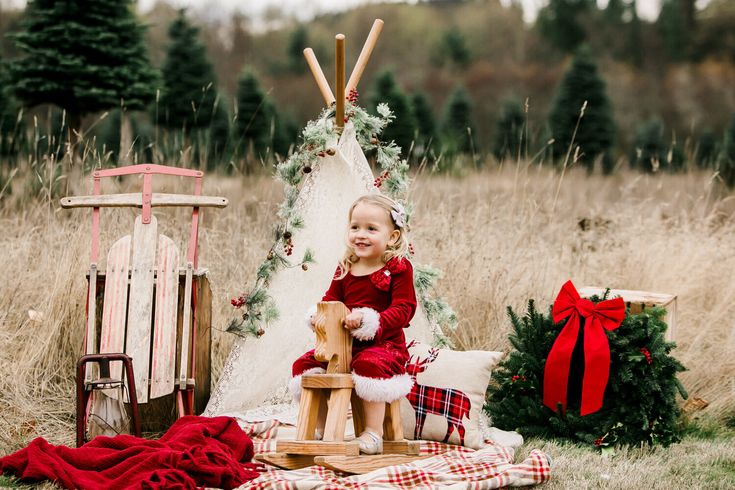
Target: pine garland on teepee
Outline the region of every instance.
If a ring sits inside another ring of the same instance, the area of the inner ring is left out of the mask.
[[[532,299],[525,315],[521,318],[509,306],[508,313],[513,329],[509,339],[514,349],[493,374],[486,409],[492,418],[494,425],[501,429],[518,431],[525,436],[568,439],[604,448],[617,444],[637,445],[643,443],[669,445],[679,440],[677,393],[687,398],[686,392],[675,376],[686,369],[669,354],[676,345],[665,340],[666,323],[662,319],[666,310],[659,307],[646,309],[643,313],[633,315],[627,310],[620,326],[606,333],[610,352],[609,378],[604,393],[604,402],[600,409],[584,416],[580,415],[579,390],[575,390],[574,377],[580,373],[573,356],[567,410],[553,411],[543,404],[543,383],[546,362],[553,345],[567,322],[554,323],[550,307],[548,314],[539,313]],[[608,298],[591,297],[594,304]],[[578,378],[576,388],[581,388]]]
[[[335,109],[331,107],[322,111],[319,118],[307,124],[302,133],[303,142],[287,161],[279,163],[276,169],[276,176],[285,186],[285,197],[278,211],[279,222],[274,229],[275,242],[257,271],[255,284],[249,292],[231,300],[232,305],[245,311],[230,321],[227,331],[242,336],[262,336],[265,332],[264,327],[278,318],[278,311],[273,300],[268,293],[269,283],[277,271],[287,267],[300,267],[307,271],[308,264],[313,262],[313,251],[307,248],[299,263],[291,263],[293,232],[304,227],[304,222],[296,207],[303,180],[319,163],[321,157],[334,154],[335,149],[328,146],[338,138],[338,130],[334,123]],[[377,139],[385,127],[395,118],[387,104],[379,104],[376,108],[378,115],[371,115],[357,104],[357,91],[353,90],[349,95],[345,108],[346,119],[353,123],[358,143],[364,152],[373,151],[382,173],[374,180],[374,185],[391,198],[404,205],[409,223],[413,207],[404,198],[409,184],[407,160],[401,158],[401,149],[394,142],[384,143]],[[434,281],[440,276],[440,272],[430,267],[417,265],[414,270],[414,279],[416,291],[428,320],[434,331],[434,343],[441,346],[450,345],[450,341],[442,332],[455,329],[457,322],[456,315],[445,301],[431,296]]]

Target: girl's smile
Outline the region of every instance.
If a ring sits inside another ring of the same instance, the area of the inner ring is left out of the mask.
[[[359,203],[353,210],[348,235],[348,242],[354,253],[365,265],[376,265],[381,262],[382,254],[387,250],[388,246],[395,244],[400,235],[400,231],[395,228],[389,215],[385,210],[378,206],[366,203]]]

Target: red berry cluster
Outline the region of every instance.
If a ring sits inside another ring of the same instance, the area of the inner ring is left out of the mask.
[[[378,188],[380,188],[381,187],[383,182],[390,176],[390,172],[388,171],[384,171],[383,173],[374,180],[374,186]]]
[[[353,115],[354,117],[354,113],[355,112],[351,111],[345,114],[344,121],[346,124]]]
[[[414,248],[413,243],[409,243],[408,247],[410,255],[414,255],[415,251]]]
[[[526,381],[526,377],[525,376],[521,376],[515,375],[511,378],[512,380],[512,382],[521,381]]]
[[[359,96],[358,92],[355,88],[351,88],[347,98],[348,101],[354,104],[358,101]]]
[[[289,238],[285,240],[284,245],[284,252],[285,252],[287,256],[291,256],[293,252],[293,245],[292,240],[293,239]]]
[[[317,154],[317,156],[321,157],[325,157],[326,156],[326,152],[324,151],[319,151]]]
[[[598,438],[594,441],[594,445],[597,447],[600,447],[602,445],[603,439],[604,438]]]
[[[646,360],[649,365],[653,363],[653,360],[651,355],[648,349],[644,347],[639,349],[641,353],[645,356]]]
[[[245,304],[245,299],[243,296],[239,296],[239,297],[231,299],[231,303],[234,307],[239,309],[241,307]]]

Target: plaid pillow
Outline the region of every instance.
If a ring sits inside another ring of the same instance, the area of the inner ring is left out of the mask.
[[[479,420],[492,370],[504,355],[500,352],[482,351],[456,351],[435,348],[412,339],[408,344],[410,358],[406,366],[407,373],[414,379],[413,389],[401,402],[401,414],[405,437],[409,439],[419,439],[446,442],[478,449],[483,446],[483,436],[479,426]]]

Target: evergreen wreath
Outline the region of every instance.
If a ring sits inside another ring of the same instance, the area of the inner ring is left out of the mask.
[[[647,308],[641,314],[631,315],[627,309],[625,318],[617,329],[606,332],[610,350],[610,372],[602,408],[597,412],[583,416],[579,416],[579,401],[570,396],[566,414],[557,413],[543,405],[543,383],[545,363],[554,342],[566,322],[553,323],[550,307],[547,315],[537,311],[534,301],[530,299],[525,316],[520,317],[508,306],[508,314],[513,327],[509,339],[514,349],[493,373],[488,392],[486,410],[492,418],[493,425],[505,430],[516,430],[526,437],[560,438],[590,444],[608,451],[614,445],[660,444],[667,446],[680,440],[679,411],[676,398],[677,393],[686,399],[688,394],[676,377],[677,373],[685,370],[684,366],[669,354],[676,345],[665,340],[666,323],[661,320],[666,312],[662,307]],[[609,289],[602,298],[594,296],[590,299],[595,303],[607,299]]]
[[[279,222],[274,227],[274,243],[268,252],[266,258],[257,269],[255,285],[249,291],[230,301],[233,306],[244,311],[230,320],[227,331],[242,336],[262,337],[268,324],[279,317],[278,309],[268,291],[269,284],[275,273],[283,268],[300,266],[304,271],[313,260],[313,251],[307,248],[301,260],[293,265],[289,259],[293,249],[292,232],[303,228],[304,223],[296,208],[303,178],[313,170],[324,156],[334,154],[335,149],[328,146],[338,138],[338,129],[334,123],[335,109],[334,105],[323,110],[318,119],[308,122],[302,133],[303,141],[295,152],[285,161],[279,163],[276,168],[276,178],[285,185],[285,197],[278,211]],[[372,152],[381,171],[373,184],[385,194],[403,205],[406,211],[406,222],[410,223],[412,206],[404,200],[409,182],[407,161],[400,158],[401,150],[394,142],[383,143],[377,137],[395,117],[387,104],[382,103],[377,106],[377,115],[372,115],[357,104],[357,91],[353,89],[345,104],[345,122],[351,121],[354,127],[357,141],[364,152]],[[415,265],[414,270],[414,283],[417,295],[432,329],[435,346],[448,346],[452,344],[443,332],[455,330],[457,324],[456,314],[446,302],[433,296],[433,285],[441,275],[440,271],[429,266]],[[409,248],[412,256],[413,250],[412,243]]]

